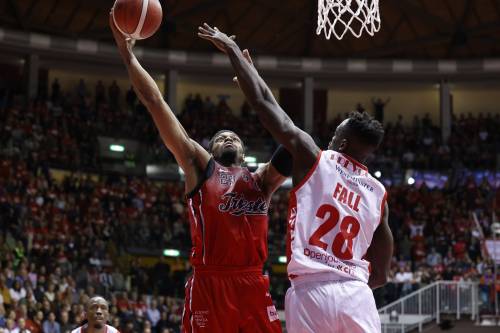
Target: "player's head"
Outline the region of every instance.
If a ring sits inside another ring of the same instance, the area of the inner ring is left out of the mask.
[[[108,302],[104,298],[99,296],[95,296],[90,299],[87,303],[86,308],[86,318],[88,322],[88,325],[96,329],[100,329],[104,327],[108,321],[109,313],[109,309]]]
[[[362,113],[355,111],[350,113],[348,118],[343,121],[336,129],[333,137],[329,144],[328,149],[338,151],[346,154],[354,158],[363,164],[368,156],[375,151],[383,140],[384,130],[380,122],[376,120],[365,112]]]
[[[237,165],[241,165],[244,160],[244,148],[243,143],[239,136],[232,131],[228,130],[220,130],[212,137],[209,143],[209,151],[213,156],[215,160],[225,166]]]

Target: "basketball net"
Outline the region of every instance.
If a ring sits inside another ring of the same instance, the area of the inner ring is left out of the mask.
[[[318,0],[318,15],[317,36],[323,32],[326,38],[329,39],[333,33],[340,41],[349,30],[358,39],[365,30],[370,36],[379,31],[381,23],[379,8],[379,0]]]

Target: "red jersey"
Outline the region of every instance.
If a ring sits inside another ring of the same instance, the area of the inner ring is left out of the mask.
[[[260,266],[266,261],[268,253],[267,244],[268,216],[269,199],[259,186],[259,176],[242,167],[224,167],[211,158],[208,164],[204,181],[201,185],[188,195],[188,206],[191,228],[192,245],[191,262],[195,267],[210,266],[226,266],[237,267]]]

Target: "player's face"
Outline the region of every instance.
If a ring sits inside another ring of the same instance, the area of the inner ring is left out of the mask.
[[[101,298],[97,298],[91,300],[88,306],[87,313],[87,317],[89,324],[93,326],[94,328],[99,329],[103,327],[107,322],[109,315],[109,310],[107,302]]]
[[[340,124],[338,126],[335,131],[335,133],[330,142],[327,149],[342,152],[346,149],[348,144],[348,139],[345,137],[344,132],[345,134],[344,128],[348,121],[348,119],[346,119]]]
[[[224,165],[228,166],[232,164],[241,164],[244,159],[244,155],[243,144],[240,138],[233,132],[228,131],[226,132],[221,132],[215,137],[212,149],[212,154],[216,160]]]

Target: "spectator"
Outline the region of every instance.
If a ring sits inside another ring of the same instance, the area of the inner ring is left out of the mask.
[[[42,329],[44,316],[42,311],[37,311],[36,314],[33,319],[27,319],[26,322],[26,328],[30,330],[33,333],[43,333]]]
[[[21,282],[18,278],[14,282],[13,287],[9,289],[10,296],[11,300],[15,303],[17,303],[22,299],[26,297],[26,290],[22,287]]]
[[[151,322],[151,326],[155,329],[157,325],[161,318],[161,314],[158,308],[157,300],[153,299],[148,307],[147,312],[147,314],[146,318]]]
[[[61,333],[60,326],[60,324],[56,321],[56,317],[54,312],[50,312],[48,316],[48,319],[43,322],[43,333]]]
[[[68,311],[62,311],[60,314],[60,329],[61,333],[71,333],[71,332],[75,327],[76,326],[72,324],[71,325]]]
[[[17,328],[12,332],[19,333],[31,333],[31,331],[27,328],[26,327],[26,320],[23,318],[19,318],[17,322]]]
[[[0,332],[5,333],[17,333],[18,331],[18,327],[17,329],[15,320],[9,317],[8,319],[7,317],[6,324],[5,329],[4,329],[1,331]]]
[[[427,256],[426,262],[428,266],[434,267],[442,264],[442,258],[440,254],[435,251],[437,250],[433,247],[432,246],[431,251]]]
[[[117,84],[116,80],[113,80],[113,81],[109,88],[108,92],[109,94],[110,106],[113,108],[117,107],[119,103],[120,93],[120,88]]]

